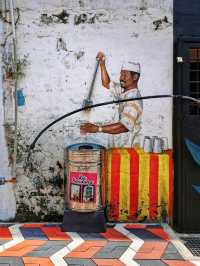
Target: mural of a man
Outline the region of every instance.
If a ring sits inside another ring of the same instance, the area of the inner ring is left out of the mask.
[[[117,111],[113,123],[100,126],[90,123],[83,123],[80,127],[81,133],[106,133],[112,136],[109,146],[118,147],[133,147],[134,144],[139,144],[139,134],[141,130],[141,120],[143,108],[143,104],[141,100],[136,100],[136,101],[121,103],[117,106]],[[142,97],[138,89],[138,81],[140,77],[140,64],[129,61],[124,63],[122,66],[120,74],[120,80],[116,82],[110,80],[110,78],[106,68],[105,59],[104,53],[100,52],[97,54],[97,58],[100,64],[102,85],[111,92],[115,99],[120,99],[135,98]]]

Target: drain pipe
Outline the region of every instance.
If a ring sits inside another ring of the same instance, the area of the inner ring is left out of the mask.
[[[18,84],[18,79],[16,76],[14,87],[14,125],[15,129],[14,142],[13,161],[12,174],[13,177],[16,177],[16,167],[17,151],[18,139],[17,141],[18,125],[18,110],[16,92]],[[16,68],[17,57],[16,44],[16,31],[15,24],[14,9],[13,0],[9,0],[10,10],[11,20],[12,26],[12,30],[13,48],[13,56],[14,68]],[[16,72],[16,69],[15,70]]]
[[[2,16],[4,17],[6,13],[6,0],[2,1],[2,5],[1,3],[2,7],[1,5],[2,9]]]
[[[6,13],[7,9],[7,0],[3,0],[5,1],[2,1],[2,8],[3,14],[1,14],[5,17],[3,18],[6,18],[6,15],[7,11]]]

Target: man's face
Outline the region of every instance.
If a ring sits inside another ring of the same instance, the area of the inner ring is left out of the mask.
[[[133,87],[133,86],[135,82],[133,78],[133,76],[130,71],[126,70],[121,70],[120,77],[120,84],[122,88],[127,89]]]

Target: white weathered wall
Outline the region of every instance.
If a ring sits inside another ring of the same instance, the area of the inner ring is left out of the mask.
[[[18,219],[23,219],[21,215],[25,207],[30,215],[34,213],[44,219],[51,216],[55,218],[55,213],[62,214],[63,210],[63,196],[60,188],[52,184],[53,177],[60,174],[56,161],[63,163],[63,144],[75,141],[80,138],[79,127],[81,121],[102,122],[106,123],[112,121],[113,110],[111,105],[94,110],[88,115],[81,113],[60,122],[45,133],[39,141],[32,158],[35,169],[30,173],[24,172],[24,162],[26,145],[30,144],[41,129],[58,117],[72,110],[80,107],[89,87],[94,69],[96,53],[102,50],[106,55],[108,69],[112,77],[116,76],[120,71],[122,60],[126,57],[140,62],[142,71],[139,86],[142,95],[167,94],[172,92],[172,45],[172,0],[153,0],[149,1],[141,0],[98,0],[78,1],[34,0],[30,1],[18,0],[16,5],[20,8],[21,17],[17,32],[18,42],[18,54],[21,58],[27,54],[29,63],[25,71],[25,77],[21,80],[20,85],[26,97],[26,105],[19,110],[20,138],[21,149],[19,154],[18,173],[18,184],[16,190],[16,194],[18,206]],[[143,128],[142,135],[156,135],[168,137],[171,147],[172,139],[172,110],[171,101],[166,99],[144,101]],[[69,20],[66,24],[58,22],[46,24],[41,21],[40,17],[43,12],[49,15],[60,13],[64,8],[69,14]],[[111,99],[107,91],[100,86],[100,76],[98,75],[95,86],[93,102],[100,102]],[[83,13],[90,19],[95,16],[94,23],[82,23],[74,26],[74,17]],[[169,22],[163,22],[156,31],[153,22],[166,16]],[[60,37],[65,41],[67,50],[57,49],[57,42]],[[34,217],[28,216],[32,219],[37,219]]]

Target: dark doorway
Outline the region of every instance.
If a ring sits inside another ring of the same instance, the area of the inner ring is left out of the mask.
[[[188,101],[184,101],[174,100],[174,107],[173,131],[174,147],[175,182],[174,209],[174,216],[173,223],[176,230],[180,232],[200,232],[200,194],[195,190],[194,186],[200,186],[200,167],[193,159],[186,145],[186,138],[200,147],[200,107],[193,103]],[[177,42],[175,50],[174,79],[174,94],[178,94],[185,95],[200,99],[200,38],[197,38],[180,38]]]

